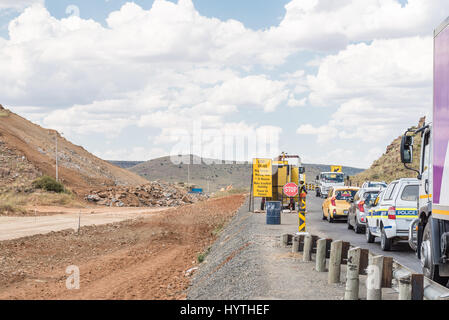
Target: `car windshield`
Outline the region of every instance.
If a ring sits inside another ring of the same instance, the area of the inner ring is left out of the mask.
[[[344,182],[344,178],[343,174],[331,173],[325,173],[327,174],[323,174],[322,177],[326,182],[334,182],[339,183]]]
[[[345,200],[349,199],[354,198],[354,197],[357,192],[357,190],[337,190],[335,193],[336,200]]]
[[[377,197],[379,193],[378,191],[376,192],[368,192],[364,193],[363,199],[364,197],[365,202],[373,202]]]

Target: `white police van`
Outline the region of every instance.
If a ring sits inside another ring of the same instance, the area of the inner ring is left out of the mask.
[[[368,243],[373,243],[376,237],[381,237],[381,249],[385,251],[390,250],[393,243],[399,240],[408,240],[410,224],[418,217],[417,203],[419,192],[419,180],[414,178],[404,178],[391,182],[388,186],[378,197],[375,202],[375,206],[370,209],[367,218],[366,238]]]

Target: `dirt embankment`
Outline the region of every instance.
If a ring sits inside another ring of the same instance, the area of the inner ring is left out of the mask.
[[[78,194],[82,194],[93,187],[121,185],[132,185],[145,184],[147,180],[131,172],[113,165],[93,155],[80,146],[74,145],[54,130],[43,128],[0,106],[0,146],[1,150],[0,159],[2,170],[0,170],[0,190],[8,188],[13,191],[29,191],[32,179],[43,174],[55,177],[55,157],[56,153],[55,138],[58,138],[59,179],[68,187]]]
[[[385,181],[388,183],[396,179],[408,177],[414,178],[416,177],[416,173],[405,168],[400,159],[400,150],[402,135],[393,141],[386,149],[385,153],[377,160],[374,161],[370,168],[350,178],[352,185],[356,185],[361,186],[366,181]],[[419,168],[421,141],[421,136],[419,135],[415,137],[414,148],[413,163],[408,166],[419,170]],[[423,127],[426,118],[424,117],[419,120],[418,125],[414,128],[417,129]]]
[[[65,231],[0,242],[0,299],[184,299],[186,295],[185,290],[189,285],[190,277],[185,275],[187,270],[197,265],[197,255],[207,249],[214,241],[217,232],[237,211],[244,201],[244,195],[234,195],[229,197],[204,201],[195,204],[167,210],[163,215],[108,225],[84,227],[78,235],[72,231]],[[77,265],[80,270],[80,290],[67,290],[66,285],[67,275],[65,271],[68,265]]]

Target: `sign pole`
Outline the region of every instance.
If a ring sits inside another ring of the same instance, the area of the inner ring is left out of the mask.
[[[249,210],[247,211],[251,212],[251,200],[253,196],[253,178],[254,180],[253,173],[253,165],[251,165],[251,173],[252,171],[251,178],[250,192],[249,205]]]

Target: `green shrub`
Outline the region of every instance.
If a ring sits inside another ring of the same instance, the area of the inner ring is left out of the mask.
[[[33,181],[33,187],[34,187],[38,189],[42,189],[48,191],[52,191],[57,193],[61,193],[65,191],[63,184],[57,181],[53,178],[48,176],[43,176]]]
[[[206,257],[209,253],[211,249],[211,247],[210,247],[208,248],[207,248],[205,252],[201,253],[198,254],[197,259],[199,263],[202,263],[205,259]]]

